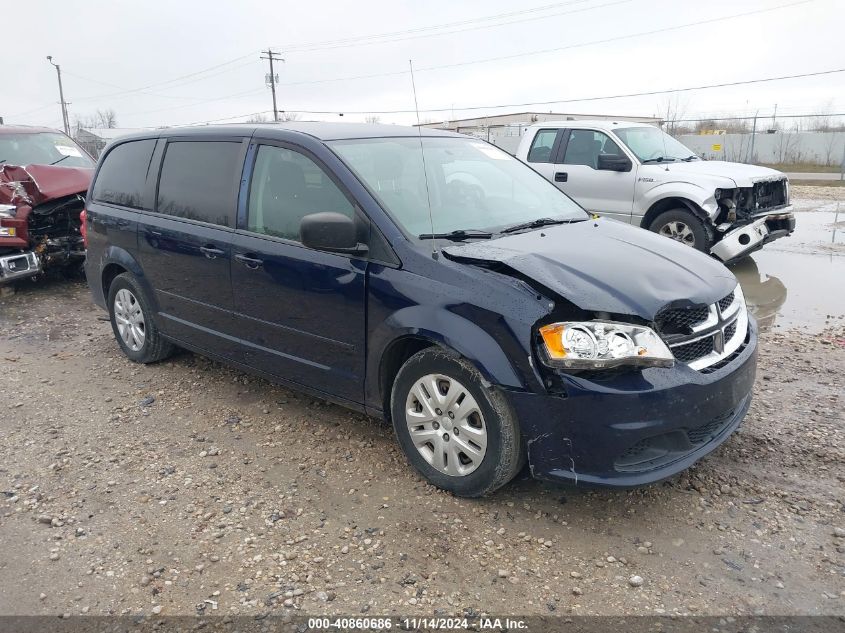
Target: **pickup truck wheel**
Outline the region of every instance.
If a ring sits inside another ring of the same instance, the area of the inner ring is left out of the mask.
[[[108,302],[111,324],[116,339],[124,354],[132,361],[145,364],[161,360],[172,354],[174,348],[172,344],[164,339],[159,332],[154,321],[153,312],[142,290],[130,273],[124,273],[115,277],[110,286]]]
[[[484,386],[479,373],[466,359],[440,348],[428,348],[411,357],[400,369],[394,382],[391,395],[391,415],[396,435],[406,457],[418,472],[433,485],[463,497],[479,497],[491,493],[512,479],[523,465],[524,458],[518,421],[502,395],[494,388]]]
[[[648,228],[652,231],[670,238],[703,252],[707,253],[714,242],[712,232],[698,216],[686,209],[679,208],[664,212],[657,216]]]

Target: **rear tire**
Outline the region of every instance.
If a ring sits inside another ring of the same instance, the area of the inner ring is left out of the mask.
[[[114,278],[109,288],[108,303],[111,324],[116,339],[124,354],[132,361],[145,364],[162,360],[173,354],[174,346],[162,337],[155,323],[152,309],[141,287],[130,273],[122,273]]]
[[[391,395],[391,416],[398,441],[409,462],[431,484],[462,497],[480,497],[491,493],[511,480],[523,466],[525,454],[522,445],[519,425],[515,415],[500,392],[492,387],[485,386],[477,369],[467,360],[452,352],[436,347],[422,350],[410,358],[400,369],[393,384]]]
[[[700,218],[689,210],[682,208],[677,208],[662,213],[656,217],[649,227],[649,230],[694,248],[704,253],[708,253],[713,244],[713,235],[708,225]]]

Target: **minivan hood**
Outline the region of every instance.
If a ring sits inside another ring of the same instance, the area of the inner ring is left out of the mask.
[[[670,304],[674,307],[714,303],[729,294],[737,284],[735,276],[720,263],[701,252],[657,234],[609,219],[600,218],[564,225],[557,225],[491,240],[446,247],[442,251],[452,260],[468,263],[503,264],[553,291],[583,310],[634,315],[651,322],[660,309]]]
[[[785,178],[785,174],[773,169],[752,165],[722,161],[697,160],[689,162],[674,162],[657,165],[648,165],[668,172],[661,180],[672,179],[672,174],[681,175],[685,178],[694,178],[702,176],[707,176],[721,178],[727,178],[734,181],[736,187],[751,187],[757,181]]]

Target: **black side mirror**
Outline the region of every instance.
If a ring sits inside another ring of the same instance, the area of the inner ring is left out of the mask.
[[[597,169],[601,170],[605,170],[623,172],[629,172],[632,168],[632,162],[625,156],[604,154],[600,154],[598,157]]]
[[[300,224],[300,240],[304,246],[317,250],[351,254],[361,254],[366,253],[368,249],[367,245],[358,242],[358,232],[355,220],[343,214],[332,212],[322,212],[308,215],[303,217]]]

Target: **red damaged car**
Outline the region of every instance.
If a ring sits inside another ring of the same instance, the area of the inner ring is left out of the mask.
[[[35,276],[48,269],[78,265],[84,261],[85,253],[80,218],[85,196],[94,171],[95,161],[73,140],[59,131],[47,128],[0,125],[0,286],[18,279]]]

